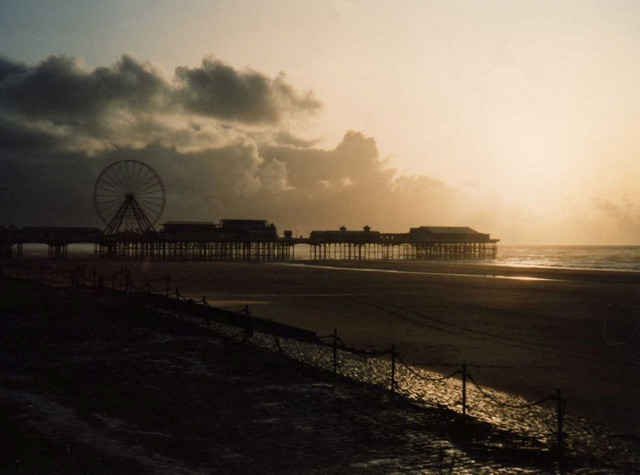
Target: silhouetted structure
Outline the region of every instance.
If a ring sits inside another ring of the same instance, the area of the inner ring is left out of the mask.
[[[155,227],[165,207],[165,190],[161,178],[148,164],[134,160],[122,160],[110,164],[99,174],[94,187],[94,204],[96,212],[106,227],[103,231],[96,228],[72,227],[0,227],[0,257],[22,256],[24,244],[38,243],[48,245],[49,257],[66,257],[69,243],[94,243],[96,255],[113,258],[172,260],[236,260],[281,261],[293,259],[296,245],[309,245],[311,259],[338,259],[342,260],[387,259],[478,258],[495,257],[497,240],[467,227],[443,227],[423,226],[410,229],[408,233],[381,233],[366,226],[361,230],[347,230],[344,225],[338,230],[312,231],[309,237],[294,238],[292,231],[286,230],[283,237],[279,237],[275,225],[264,220],[246,219],[222,219],[220,223],[191,221],[172,221],[165,223],[159,233]]]
[[[103,257],[118,258],[166,260],[227,260],[284,261],[293,259],[296,245],[309,245],[309,258],[316,260],[451,259],[478,259],[495,257],[498,240],[467,227],[438,227],[424,226],[411,228],[408,233],[382,233],[367,226],[362,230],[347,230],[344,226],[338,230],[312,231],[308,237],[293,238],[291,231],[285,231],[283,237],[278,235],[276,227],[265,220],[224,219],[219,223],[210,222],[172,221],[164,224],[161,231],[144,233],[126,232],[108,234],[96,228],[80,227],[48,227],[0,228],[0,252],[2,256],[22,255],[24,244],[39,243],[49,246],[49,257],[65,257],[69,244],[84,243],[94,244],[96,254]]]
[[[164,186],[159,176],[148,164],[135,160],[121,160],[113,163],[106,167],[97,178],[94,187],[94,208],[105,226],[104,235],[113,235],[125,232],[142,233],[152,232],[164,209],[165,203],[165,195]]]
[[[365,260],[372,259],[476,259],[496,257],[498,239],[491,239],[489,234],[480,233],[468,227],[440,227],[426,226],[411,228],[409,233],[384,233],[373,231],[366,225],[362,231],[349,231],[343,226],[337,231],[312,231],[308,240],[311,247],[311,259]]]
[[[104,235],[100,229],[91,227],[77,227],[27,226],[22,228],[8,227],[0,227],[0,254],[6,257],[10,257],[14,254],[22,257],[24,244],[46,244],[48,247],[48,253],[49,257],[65,257],[67,254],[68,245],[79,243],[92,243],[97,244],[103,239]]]
[[[165,223],[160,232],[141,236],[105,236],[104,240],[98,244],[97,251],[99,255],[114,257],[147,258],[165,260],[254,260],[261,261],[286,260],[292,257],[292,240],[278,237],[276,227],[264,220],[223,219],[219,224],[211,222],[175,221]]]

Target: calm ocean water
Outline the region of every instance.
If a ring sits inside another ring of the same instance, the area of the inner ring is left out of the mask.
[[[546,245],[530,246],[517,246],[501,245],[498,249],[498,257],[490,262],[499,265],[557,268],[640,271],[640,246],[550,246]]]
[[[500,245],[498,249],[498,255],[495,260],[483,261],[483,263],[499,265],[560,268],[636,271],[640,272],[640,246],[560,246],[538,245],[534,246]],[[87,245],[72,245],[69,250],[70,256],[85,257],[93,254],[93,246]],[[46,256],[47,250],[46,246],[25,246],[25,253],[31,255]],[[309,251],[303,248],[307,246],[297,246],[296,251],[296,260],[309,259]]]

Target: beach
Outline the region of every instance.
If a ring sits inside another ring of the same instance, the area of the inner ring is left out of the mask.
[[[635,348],[640,322],[640,275],[630,272],[562,270],[408,262],[365,263],[318,262],[303,264],[164,262],[102,262],[60,261],[52,265],[59,271],[83,267],[88,274],[94,270],[108,281],[125,264],[131,271],[133,281],[140,285],[147,282],[162,292],[164,276],[171,276],[171,291],[197,299],[205,297],[210,305],[239,310],[248,306],[250,314],[314,331],[321,335],[331,334],[335,328],[347,344],[363,348],[388,348],[394,344],[404,361],[444,373],[465,362],[477,383],[534,401],[559,389],[567,400],[567,413],[606,427],[611,434],[633,441],[640,423],[640,414],[635,405],[640,396],[638,354]],[[21,263],[35,271],[42,264],[35,260]],[[470,415],[480,402],[470,400]]]
[[[534,473],[554,467],[554,459],[545,446],[535,442],[519,447],[517,435],[443,408],[420,407],[384,388],[366,385],[299,362],[287,356],[287,352],[262,348],[256,339],[247,340],[237,328],[224,332],[177,314],[159,312],[150,308],[148,298],[85,289],[45,287],[29,281],[1,280],[0,321],[3,344],[0,353],[0,412],[5,438],[0,461],[2,473],[250,473],[382,473],[397,472],[514,473]]]

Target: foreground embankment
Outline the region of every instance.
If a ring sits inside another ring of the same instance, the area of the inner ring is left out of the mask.
[[[148,305],[149,300],[105,291],[47,287],[30,282],[0,279],[0,326],[3,343],[0,352],[0,411],[5,441],[0,465],[3,473],[206,473],[218,472],[307,473],[385,473],[395,471],[525,473],[552,469],[554,461],[543,448],[522,450],[513,447],[514,435],[443,409],[418,407],[391,393],[300,364],[280,352],[266,351],[243,338],[241,333],[218,333],[182,315],[163,312]]]

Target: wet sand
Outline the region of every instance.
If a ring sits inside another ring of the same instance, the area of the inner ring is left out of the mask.
[[[172,288],[179,287],[181,293],[198,298],[205,296],[212,305],[236,308],[248,305],[253,314],[326,334],[337,328],[340,336],[351,346],[385,348],[394,343],[406,361],[443,371],[464,361],[472,365],[470,371],[479,383],[534,399],[545,396],[559,387],[568,399],[568,411],[604,424],[614,432],[626,435],[637,435],[640,417],[636,402],[640,397],[640,351],[636,348],[640,338],[640,274],[624,272],[536,269],[440,263],[394,262],[384,263],[350,263],[324,262],[322,267],[274,264],[230,263],[129,263],[137,283],[151,280],[158,291],[163,285],[158,279],[165,275],[172,275]],[[101,262],[98,271],[108,277],[124,263]],[[80,263],[68,262],[56,265],[70,268]],[[348,268],[367,266],[367,271]]]

